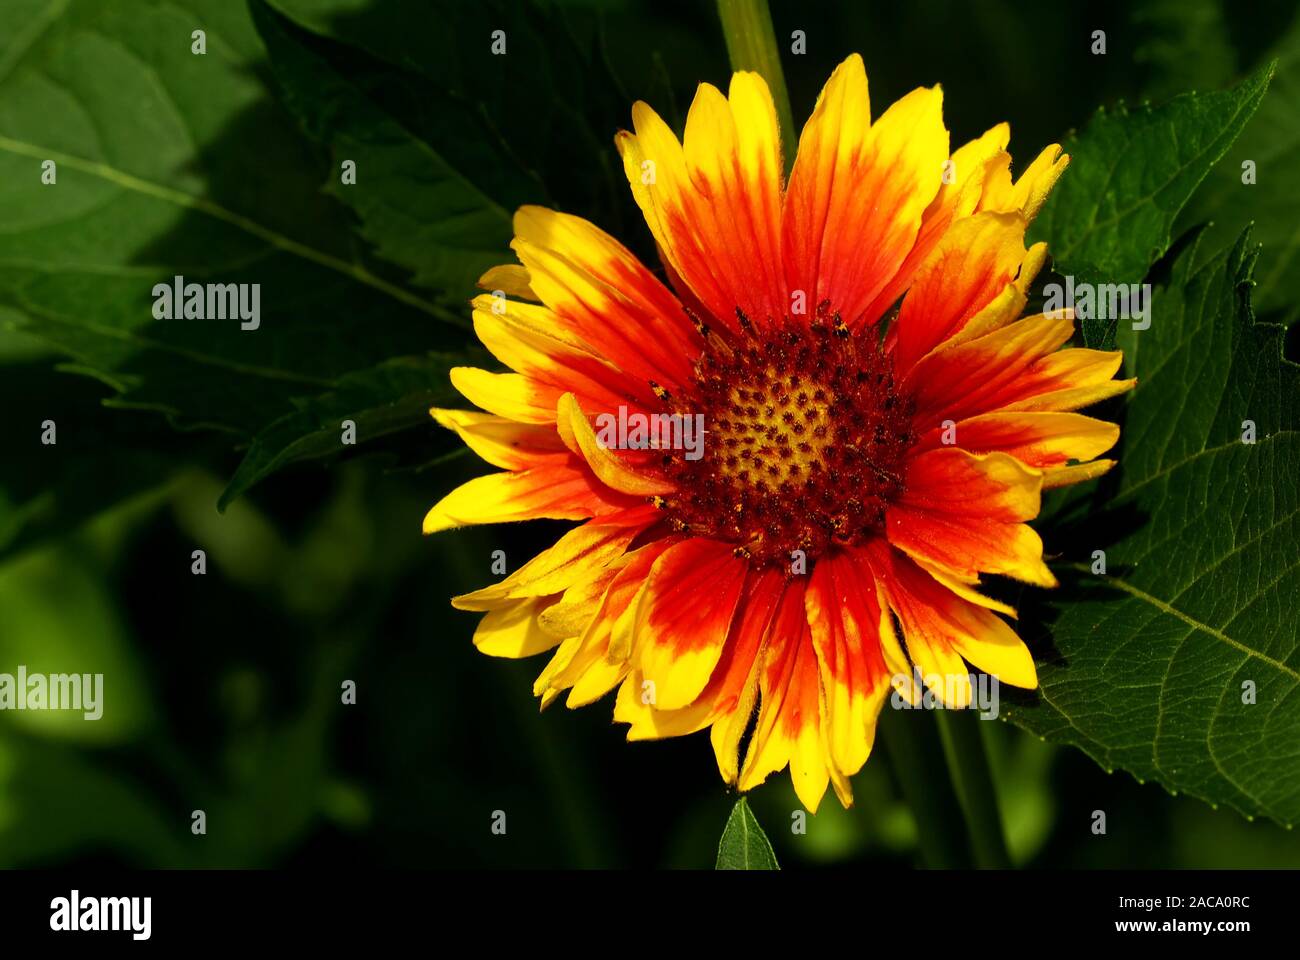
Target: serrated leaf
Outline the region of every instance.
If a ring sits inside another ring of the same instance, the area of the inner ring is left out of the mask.
[[[596,36],[580,44],[577,25],[586,20],[607,20],[606,12],[536,0],[391,0],[362,6],[350,0],[265,0],[266,4],[299,27],[331,42],[306,45],[325,59],[481,193],[512,214],[519,205],[530,203],[555,207],[585,217],[636,248],[646,234],[613,143],[615,132],[629,124],[631,105],[639,95],[665,107],[660,88],[647,84],[627,94],[613,73]],[[619,11],[621,16],[634,15],[637,40],[645,43],[645,22],[663,24],[665,19],[654,12]],[[501,31],[505,53],[492,52],[497,31]],[[416,22],[435,22],[440,29],[409,29]],[[511,237],[508,228],[494,264]]]
[[[1292,268],[1300,254],[1300,193],[1293,189],[1291,170],[1300,147],[1300,10],[1289,4],[1254,7],[1246,17],[1228,0],[1141,0],[1132,7],[1132,21],[1142,39],[1134,59],[1147,63],[1150,75],[1142,87],[1150,97],[1162,97],[1185,89],[1221,87],[1273,60],[1278,64],[1269,88],[1254,117],[1180,213],[1173,232],[1178,235],[1198,225],[1210,223],[1220,244],[1228,245],[1248,224],[1260,245],[1253,302],[1256,311],[1288,325],[1300,316],[1300,273]],[[1245,162],[1252,162],[1254,182],[1246,182]]]
[[[283,433],[286,422],[318,395],[336,393],[355,374],[398,357],[463,347],[468,338],[463,307],[448,308],[391,280],[355,242],[346,210],[319,190],[331,174],[274,99],[264,62],[266,54],[245,4],[206,0],[45,0],[34,8],[0,7],[0,115],[0,206],[5,212],[5,230],[0,233],[0,307],[6,322],[75,360],[75,368],[114,388],[108,405],[163,412],[178,426],[216,428],[250,438],[275,422]],[[243,330],[239,319],[154,319],[154,287],[178,276],[187,282],[259,285],[260,326]],[[193,53],[191,33],[199,27],[206,32],[207,54]],[[54,162],[55,183],[42,183],[45,161]],[[375,408],[404,398],[373,396]]]
[[[1102,764],[1245,813],[1292,825],[1300,817],[1300,620],[1294,615],[1300,568],[1300,368],[1281,357],[1283,327],[1255,322],[1248,297],[1255,254],[1245,234],[1231,250],[1214,253],[1195,241],[1175,260],[1167,286],[1157,292],[1149,330],[1120,332],[1128,372],[1140,381],[1124,407],[1119,465],[1090,502],[1080,501],[1077,520],[1048,537],[1048,551],[1063,553],[1063,589],[1050,596],[1040,643],[1048,646],[1040,672],[1041,697],[1007,709],[1009,719],[1048,739],[1078,745]],[[1094,575],[1095,551],[1104,551],[1105,575]],[[1254,424],[1254,443],[1245,441],[1248,420]]]
[[[1300,190],[1296,189],[1295,170],[1300,160],[1300,13],[1290,25],[1266,56],[1277,59],[1277,70],[1256,115],[1199,189],[1178,220],[1180,228],[1211,220],[1225,241],[1252,224],[1252,235],[1261,245],[1253,294],[1254,308],[1261,313],[1276,314],[1285,325],[1300,317]],[[1254,183],[1243,183],[1245,162],[1254,163]]]
[[[298,410],[279,419],[259,432],[218,503],[221,510],[255,484],[287,464],[301,460],[333,458],[346,450],[342,443],[343,421],[352,421],[356,444],[363,445],[413,427],[430,425],[429,408],[461,400],[450,384],[449,369],[465,359],[458,355],[430,355],[425,357],[399,358],[343,377],[335,389],[300,402]]]
[[[1227,91],[1184,94],[1159,107],[1120,108],[1099,111],[1084,131],[1068,138],[1063,149],[1072,156],[1069,168],[1031,229],[1031,239],[1048,241],[1058,274],[1074,276],[1077,282],[1124,284],[1140,283],[1151,265],[1169,249],[1174,220],[1200,182],[1238,136],[1262,99],[1272,73],[1271,64]],[[1115,319],[1085,319],[1080,326],[1088,346],[1109,346],[1114,335]]]
[[[285,100],[311,137],[327,146],[332,160],[328,191],[356,212],[362,233],[381,257],[410,271],[414,283],[436,290],[470,290],[478,276],[500,261],[511,237],[511,212],[484,193],[428,143],[420,139],[305,43],[310,38],[259,1],[251,6],[255,22],[271,56],[271,64]],[[343,184],[341,175],[344,162],[355,164],[356,184]]]
[[[716,865],[717,870],[778,870],[779,866],[769,841],[751,810],[744,796],[738,799],[729,816],[719,843]]]

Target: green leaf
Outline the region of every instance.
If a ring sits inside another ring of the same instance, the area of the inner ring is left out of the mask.
[[[48,0],[0,9],[0,95],[0,208],[5,209],[5,230],[0,233],[0,320],[76,361],[72,368],[112,387],[109,406],[164,412],[177,427],[220,429],[243,441],[270,431],[255,450],[294,448],[295,456],[316,455],[323,447],[288,432],[319,397],[328,410],[338,394],[353,395],[358,379],[370,383],[366,410],[408,403],[410,383],[365,374],[395,358],[463,349],[467,339],[463,304],[474,276],[450,293],[454,309],[404,286],[355,241],[347,209],[320,189],[337,174],[315,154],[266,82],[265,51],[245,5],[212,0]],[[179,275],[192,283],[258,284],[261,324],[244,330],[238,319],[155,319],[153,289]],[[192,53],[191,33],[206,30],[207,54]],[[56,182],[41,182],[47,160],[55,164]],[[446,383],[430,368],[430,389]]]
[[[664,16],[525,0],[390,0],[363,5],[351,0],[263,0],[299,27],[331,42],[302,45],[301,55],[315,55],[441,160],[441,164],[508,213],[499,245],[477,247],[497,253],[493,263],[508,262],[509,216],[522,203],[543,204],[584,216],[633,246],[649,240],[612,140],[618,128],[629,126],[633,100],[663,91],[647,77],[627,93],[605,59],[600,28],[592,23],[581,42],[579,25],[598,18],[601,26],[615,16],[633,15],[634,45],[645,50],[647,67],[654,61],[648,30],[665,25]],[[325,140],[350,135],[351,113],[341,116],[323,115]],[[384,245],[400,249],[404,241],[399,223],[373,223],[367,229],[389,233]],[[307,99],[315,95],[301,77],[281,76]],[[505,54],[493,54],[495,31],[504,33]],[[440,29],[410,29],[411,23],[436,22]],[[682,49],[682,39],[669,29],[666,34]]]
[[[1083,132],[1067,138],[1064,148],[1072,163],[1031,229],[1031,239],[1048,241],[1058,274],[1075,276],[1076,282],[1124,284],[1140,283],[1151,265],[1169,249],[1174,220],[1200,182],[1238,136],[1262,99],[1272,73],[1271,64],[1228,91],[1180,95],[1163,106],[1100,110]],[[1090,346],[1110,346],[1116,320],[1087,319],[1081,324],[1085,342]]]
[[[221,510],[262,479],[286,465],[300,460],[333,458],[345,450],[341,442],[344,420],[351,420],[355,430],[354,442],[360,445],[415,427],[427,427],[431,422],[429,408],[451,404],[461,400],[450,384],[448,370],[463,359],[457,356],[431,355],[417,358],[400,358],[343,377],[336,389],[299,402],[299,409],[272,423],[258,434],[218,503]]]
[[[1042,737],[1079,746],[1102,764],[1253,816],[1266,816],[1289,826],[1300,818],[1300,622],[1294,614],[1300,575],[1300,368],[1281,357],[1283,327],[1256,322],[1248,299],[1255,256],[1245,233],[1231,250],[1214,253],[1197,237],[1174,261],[1167,284],[1156,293],[1149,330],[1120,330],[1128,371],[1139,379],[1121,413],[1123,430],[1117,468],[1048,541],[1048,552],[1063,555],[1062,589],[1047,597],[1040,637],[1025,629],[1032,647],[1043,651],[1039,696],[1005,711],[1010,719]],[[1254,442],[1244,442],[1248,420],[1255,426]],[[1102,550],[1106,573],[1092,573]],[[1026,625],[1034,623],[1033,610],[1021,608]]]
[[[413,283],[436,290],[472,291],[474,281],[489,268],[503,261],[511,236],[511,212],[487,196],[428,143],[420,139],[306,44],[307,36],[260,2],[252,4],[253,18],[271,54],[271,64],[288,107],[297,115],[310,136],[329,147],[332,173],[326,189],[358,215],[362,235],[374,246],[378,255],[411,271]],[[344,184],[340,171],[346,161],[355,164],[356,184]]]
[[[717,870],[778,870],[779,866],[769,841],[751,810],[744,796],[738,799],[729,816],[719,843],[716,864]]]
[[[1277,71],[1256,115],[1198,191],[1179,218],[1179,228],[1211,220],[1225,243],[1252,224],[1252,234],[1261,244],[1252,303],[1261,314],[1275,314],[1286,325],[1300,317],[1300,192],[1295,185],[1295,170],[1300,161],[1300,14],[1267,55],[1277,58]],[[1243,165],[1247,160],[1255,164],[1255,184],[1243,184]]]

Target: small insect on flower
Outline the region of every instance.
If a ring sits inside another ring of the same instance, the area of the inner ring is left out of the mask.
[[[980,592],[981,574],[1003,575],[1045,588],[1056,585],[1033,529],[1042,490],[1099,476],[1114,462],[1095,459],[1118,441],[1118,427],[1073,411],[1132,388],[1132,380],[1114,380],[1121,354],[1063,347],[1074,332],[1070,313],[1020,317],[1047,248],[1024,245],[1025,231],[1069,160],[1051,145],[1013,182],[1006,123],[950,153],[939,87],[913,90],[872,122],[863,60],[855,54],[835,69],[804,129],[788,185],[783,183],[780,136],[770,90],[754,72],[735,73],[728,94],[700,85],[681,141],[644,102],[633,105],[633,128],[615,137],[630,185],[660,250],[669,287],[613,238],[583,219],[531,206],[514,216],[516,264],[492,269],[479,285],[494,292],[474,300],[474,330],[510,373],[458,367],[452,382],[479,411],[434,410],[432,415],[499,471],[468,482],[443,498],[425,517],[424,531],[537,518],[583,521],[556,544],[496,584],[454,599],[457,608],[484,612],[474,643],[490,656],[523,657],[555,649],[534,687],[544,706],[566,692],[569,707],[587,705],[618,687],[613,715],[633,739],[676,736],[709,728],[721,777],[745,791],[788,765],[802,804],[815,811],[829,784],[846,806],[891,685],[917,698],[908,680],[916,669],[949,707],[970,703],[969,664],[1017,687],[1037,686],[1032,656],[1003,617],[1015,611]],[[670,443],[611,443],[593,424],[703,423],[705,440],[694,456]]]

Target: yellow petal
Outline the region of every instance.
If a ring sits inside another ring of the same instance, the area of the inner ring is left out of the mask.
[[[492,267],[480,277],[477,286],[495,295],[498,290],[506,297],[536,302],[540,299],[531,288],[528,270],[523,265],[509,264]]]
[[[538,616],[553,600],[546,598],[531,598],[512,603],[486,613],[475,630],[473,641],[480,652],[490,656],[512,658],[528,657],[550,649],[560,643],[559,639],[540,628]]]
[[[630,495],[649,496],[671,492],[675,489],[675,484],[667,480],[636,472],[620,457],[601,443],[576,398],[573,394],[565,394],[560,400],[557,407],[557,419],[568,424],[585,460],[602,482],[614,489]]]
[[[555,420],[555,407],[562,390],[516,373],[495,373],[472,367],[456,367],[449,372],[454,387],[473,404],[489,412],[513,421],[536,424],[553,424]]]
[[[555,544],[535,557],[499,583],[454,598],[452,603],[458,610],[489,610],[500,606],[502,601],[562,593],[574,584],[598,574],[602,569],[622,556],[640,530],[636,527],[587,523],[568,532]]]
[[[544,462],[563,462],[567,458],[554,430],[540,425],[523,424],[496,415],[473,411],[433,408],[429,413],[441,426],[452,430],[480,457],[495,466],[509,470],[519,470]]]

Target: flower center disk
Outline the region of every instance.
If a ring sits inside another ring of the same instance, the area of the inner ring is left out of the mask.
[[[859,544],[882,532],[886,507],[902,494],[904,457],[912,441],[910,404],[896,393],[890,357],[880,348],[879,329],[872,326],[854,335],[824,304],[813,321],[788,319],[757,329],[739,312],[741,332],[722,334],[699,325],[707,346],[696,363],[694,381],[685,397],[664,397],[665,406],[677,413],[704,415],[703,457],[690,461],[677,450],[665,456],[665,467],[679,491],[656,501],[676,531],[736,543],[736,553],[761,565],[791,565],[799,550],[810,561],[834,546]]]

